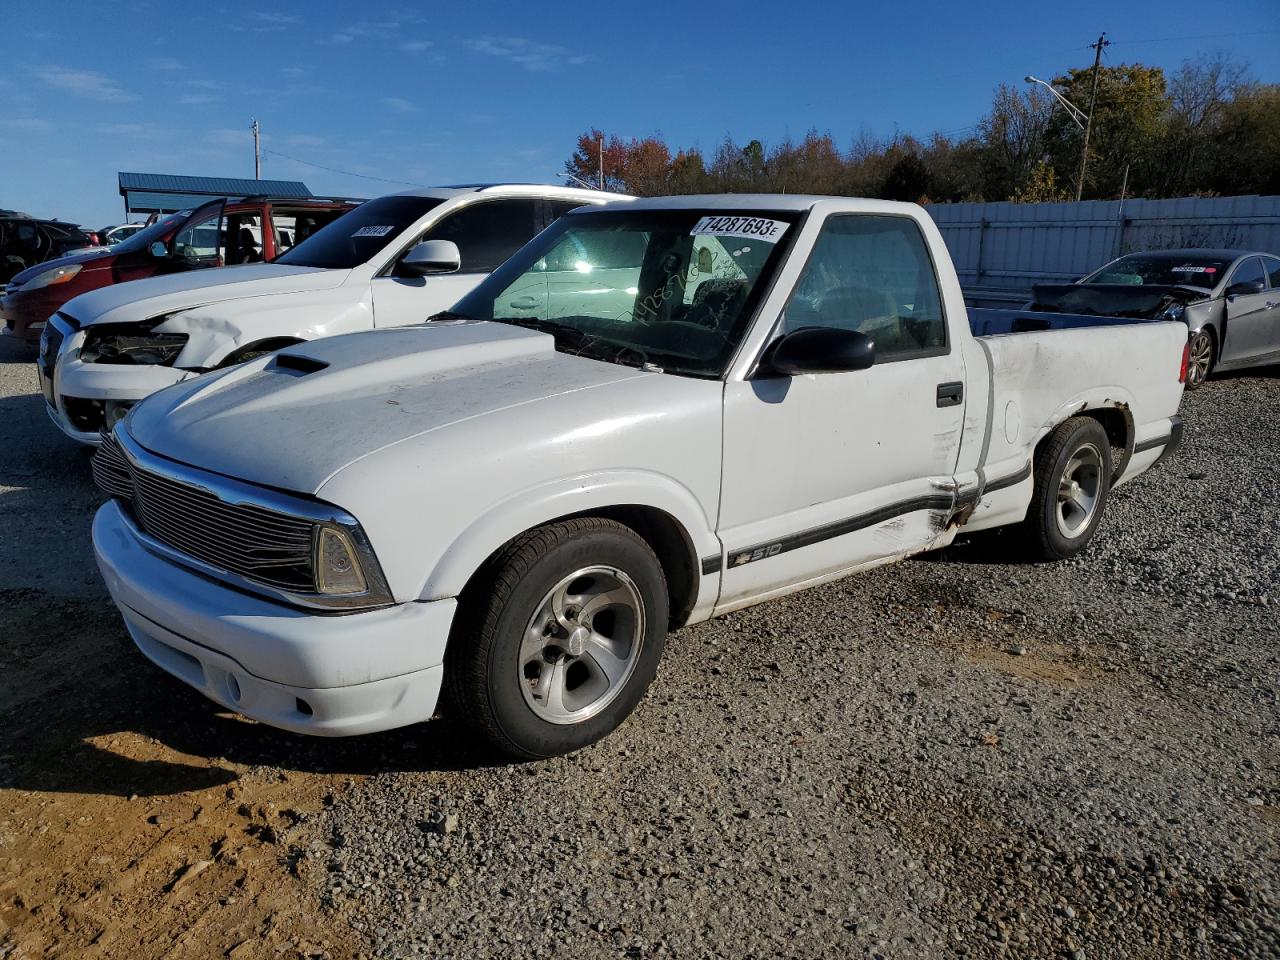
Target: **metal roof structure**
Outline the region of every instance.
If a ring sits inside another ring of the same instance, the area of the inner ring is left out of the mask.
[[[303,182],[212,177],[204,177],[128,172],[118,172],[119,193],[125,200],[126,213],[166,213],[189,208],[214,197],[226,197],[233,200],[262,195],[279,199],[307,199],[314,195]]]

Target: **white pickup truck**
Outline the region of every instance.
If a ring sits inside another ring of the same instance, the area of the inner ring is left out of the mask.
[[[575,206],[626,199],[620,195],[551,185],[493,184],[422,189],[370,200],[316,231],[271,263],[178,273],[110,285],[73,298],[48,319],[41,341],[37,367],[49,417],[71,438],[90,446],[137,401],[164,387],[301,341],[374,328],[418,323],[453,304],[545,226]]]
[[[1047,560],[1077,554],[1096,531],[1111,489],[1149,468],[1178,444],[1187,341],[1185,324],[1150,322],[1016,333],[1019,317],[986,316],[976,338],[942,236],[919,206],[886,202],[789,196],[724,196],[653,199],[574,211],[537,237],[448,312],[421,326],[321,339],[165,390],[133,409],[95,456],[95,477],[112,499],[98,511],[92,533],[100,568],[133,638],[147,657],[225,706],[289,731],[350,735],[428,720],[442,695],[494,748],[522,758],[581,748],[621,724],[654,678],[667,630],[949,543],[957,532],[1017,523],[1026,555]]]

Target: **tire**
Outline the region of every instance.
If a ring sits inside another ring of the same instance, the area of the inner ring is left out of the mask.
[[[663,649],[668,620],[668,591],[661,564],[649,545],[630,528],[610,520],[586,517],[548,524],[521,535],[493,556],[463,593],[445,659],[446,703],[462,724],[497,752],[519,759],[537,759],[571,752],[598,740],[617,728],[638,704],[655,675]]]
[[[1031,559],[1041,561],[1064,560],[1081,552],[1091,540],[1103,514],[1109,495],[1112,464],[1110,439],[1099,422],[1093,418],[1080,416],[1071,418],[1059,426],[1039,447],[1033,460],[1034,492],[1023,527],[1024,542]]]
[[[1216,366],[1217,348],[1213,333],[1207,328],[1203,328],[1191,337],[1188,350],[1188,364],[1186,390],[1194,390],[1200,388]]]

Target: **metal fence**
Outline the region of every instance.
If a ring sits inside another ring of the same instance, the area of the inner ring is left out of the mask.
[[[1120,254],[1141,250],[1187,247],[1247,248],[1280,253],[1280,197],[1241,196],[1235,197],[1021,204],[1007,202],[939,204],[926,207],[942,232],[968,297],[975,303],[999,303],[1024,299],[1034,283],[1073,281]]]

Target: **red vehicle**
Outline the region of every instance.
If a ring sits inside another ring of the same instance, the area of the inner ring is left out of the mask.
[[[276,200],[252,198],[233,202],[218,198],[197,208],[167,216],[107,250],[70,255],[41,263],[19,272],[6,285],[0,307],[5,332],[36,345],[48,318],[71,298],[103,286],[177,271],[269,261],[358,204],[348,200]]]

